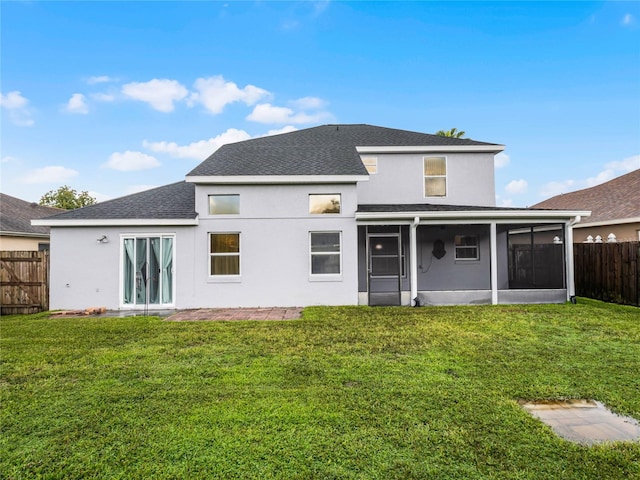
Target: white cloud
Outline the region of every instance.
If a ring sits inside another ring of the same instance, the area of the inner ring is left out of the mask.
[[[613,161],[606,164],[605,167],[611,169],[625,173],[627,173],[640,168],[640,155],[633,155],[635,156],[628,157],[620,161]]]
[[[241,89],[233,82],[226,82],[222,75],[205,78],[198,78],[193,85],[196,91],[192,93],[189,100],[191,104],[200,103],[210,112],[216,114],[221,113],[226,105],[236,102],[242,102],[249,106],[253,105],[261,99],[271,95],[268,91],[252,85],[248,85]]]
[[[83,94],[79,93],[74,93],[69,100],[65,107],[65,110],[70,113],[84,114],[88,114],[89,110],[88,106],[86,102],[86,98]]]
[[[573,191],[598,185],[619,176],[640,168],[640,155],[635,155],[619,161],[612,161],[605,164],[603,169],[595,175],[582,180],[551,181],[544,185],[540,191],[540,196],[545,198]]]
[[[162,79],[154,79],[148,82],[134,82],[126,84],[122,87],[122,93],[128,97],[137,100],[149,103],[155,109],[162,112],[170,112],[174,110],[174,102],[184,99],[189,93],[187,89],[176,80]]]
[[[502,207],[513,207],[513,200],[511,199],[504,199],[497,195],[496,196],[496,202],[497,206]]]
[[[228,143],[232,143],[252,138],[246,131],[231,128],[226,131],[218,135],[207,140],[203,140],[186,145],[179,145],[174,142],[153,142],[143,141],[143,146],[151,151],[158,152],[167,153],[176,158],[188,158],[200,160],[204,160],[221,146]]]
[[[252,137],[245,131],[231,128],[220,134],[207,140],[203,140],[186,145],[179,145],[174,142],[165,142],[167,141],[155,142],[143,141],[143,147],[157,153],[165,153],[177,158],[186,158],[200,160],[205,159],[223,145],[249,139],[287,133],[298,130],[293,125],[288,125],[282,128],[270,130],[264,134]]]
[[[290,104],[295,108],[301,110],[305,110],[320,109],[326,107],[327,102],[319,98],[315,97],[304,97],[299,99],[291,101]]]
[[[251,114],[246,117],[248,120],[266,124],[277,124],[281,123],[298,124],[318,123],[332,118],[332,115],[327,112],[318,112],[310,114],[302,112],[296,113],[291,109],[287,107],[279,107],[266,103],[256,105]]]
[[[279,129],[274,129],[270,130],[265,134],[261,136],[267,136],[275,135],[293,132],[298,130],[297,128],[291,125],[286,126]]]
[[[624,26],[630,26],[634,24],[635,24],[635,18],[632,14],[628,13],[624,15],[621,21],[621,24]]]
[[[28,100],[24,97],[22,95],[20,91],[12,91],[6,95],[0,94],[0,105],[10,110],[17,109],[25,108],[28,104]]]
[[[247,118],[249,120],[262,123],[285,123],[289,122],[295,111],[287,107],[278,107],[267,103],[257,105],[252,112]]]
[[[19,163],[19,161],[16,157],[8,156],[4,156],[0,158],[0,163]]]
[[[501,152],[494,156],[494,164],[495,168],[501,168],[506,166],[510,163],[510,159],[509,155],[503,152]]]
[[[551,197],[577,189],[575,180],[566,180],[564,181],[552,181],[545,184],[540,191],[540,195],[544,197]]]
[[[157,187],[157,185],[151,185],[141,184],[139,185],[131,185],[126,188],[126,194],[133,194],[152,189]]]
[[[95,198],[98,203],[106,201],[111,199],[114,197],[109,196],[109,195],[98,192],[92,191],[88,191],[88,193],[91,197]]]
[[[610,180],[617,176],[627,173],[640,168],[640,155],[637,155],[628,157],[620,161],[612,161],[605,164],[605,169],[600,172],[593,177],[587,178],[584,182],[585,186],[588,187],[594,186]]]
[[[108,76],[104,75],[100,76],[92,76],[87,79],[86,83],[90,85],[113,82],[117,81],[117,80]]]
[[[514,180],[508,183],[505,188],[505,191],[511,194],[519,194],[526,193],[528,186],[528,182],[523,179],[518,180]]]
[[[17,91],[12,91],[4,95],[0,93],[0,106],[8,110],[10,119],[15,125],[22,126],[31,126],[35,123],[31,116],[31,112],[28,106],[29,100],[22,96],[21,92],[16,90]]]
[[[110,102],[115,100],[116,99],[116,95],[112,93],[104,93],[98,92],[100,93],[95,93],[91,94],[91,97],[96,100],[106,102]]]
[[[120,171],[136,171],[154,168],[160,166],[160,162],[154,157],[140,152],[130,151],[126,151],[122,153],[116,152],[111,155],[106,163],[101,166],[104,168],[108,168]]]
[[[60,183],[64,183],[77,176],[78,172],[73,169],[61,166],[49,166],[32,170],[25,175],[21,180],[22,183],[31,184]]]

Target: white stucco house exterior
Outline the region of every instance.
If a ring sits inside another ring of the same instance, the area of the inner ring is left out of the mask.
[[[297,306],[320,305],[409,305],[566,302],[574,295],[572,256],[572,225],[590,212],[578,211],[506,208],[495,207],[494,155],[504,149],[503,145],[360,124],[356,125],[327,125],[225,145],[188,173],[183,181],[32,222],[51,228],[51,309],[73,309],[102,305],[110,309]]]

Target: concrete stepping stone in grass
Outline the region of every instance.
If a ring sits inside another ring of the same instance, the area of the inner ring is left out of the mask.
[[[588,445],[606,442],[621,441],[640,441],[640,424],[635,418],[618,415],[612,412],[602,403],[594,400],[573,399],[564,401],[553,401],[521,402],[521,406],[532,415],[551,427],[558,436],[572,442]]]

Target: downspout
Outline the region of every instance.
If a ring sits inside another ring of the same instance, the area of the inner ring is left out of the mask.
[[[420,306],[418,298],[417,275],[418,277],[417,258],[417,227],[420,222],[420,217],[416,216],[410,227],[410,291],[411,291],[410,295],[412,306]]]
[[[581,221],[581,216],[577,215],[574,219],[569,221],[566,223],[567,231],[566,230],[565,249],[567,274],[567,300],[572,303],[576,303],[574,269],[573,242],[573,226]]]

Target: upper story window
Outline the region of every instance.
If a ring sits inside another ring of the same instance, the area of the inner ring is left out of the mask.
[[[374,157],[368,156],[366,157],[361,157],[363,163],[365,167],[369,174],[376,174],[377,172],[377,157]]]
[[[445,157],[424,157],[424,193],[425,197],[442,197],[446,196],[447,182],[446,174],[447,170],[446,159]]]
[[[477,236],[463,235],[455,235],[455,260],[479,260],[479,255],[478,240]]]
[[[239,214],[240,206],[240,195],[236,194],[217,194],[213,195],[209,195],[209,215]]]
[[[309,214],[339,214],[341,211],[341,194],[309,194]]]

